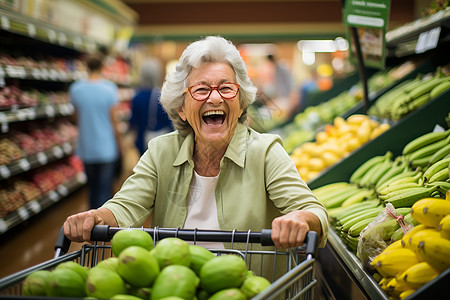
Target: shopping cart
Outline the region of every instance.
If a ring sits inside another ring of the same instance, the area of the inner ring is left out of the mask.
[[[258,275],[266,277],[270,276],[271,285],[261,293],[251,299],[253,300],[272,299],[314,299],[314,285],[318,282],[315,278],[314,265],[317,254],[318,242],[317,232],[309,231],[303,246],[281,251],[269,246],[273,245],[271,238],[271,230],[264,229],[260,232],[244,231],[227,231],[169,228],[156,228],[139,228],[151,235],[155,243],[164,238],[177,237],[194,244],[198,242],[221,242],[226,245],[225,249],[208,249],[217,255],[239,255],[244,259],[249,269]],[[22,284],[27,275],[38,270],[52,270],[59,264],[66,261],[74,261],[84,266],[93,267],[99,262],[109,257],[113,256],[110,242],[115,233],[126,228],[111,227],[107,225],[96,225],[92,231],[91,236],[92,244],[84,244],[80,250],[69,253],[70,241],[65,235],[61,227],[55,246],[55,258],[6,277],[0,280],[0,298],[7,299],[16,298],[27,299],[20,296]],[[38,299],[33,296],[28,299]]]

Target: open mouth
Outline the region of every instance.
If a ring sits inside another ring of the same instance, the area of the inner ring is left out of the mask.
[[[206,111],[202,116],[203,121],[208,125],[213,126],[217,126],[223,124],[223,123],[225,119],[225,115],[224,111]]]

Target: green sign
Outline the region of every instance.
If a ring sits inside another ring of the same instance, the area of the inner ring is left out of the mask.
[[[350,33],[350,27],[356,27],[357,34],[361,49],[364,65],[383,69],[385,66],[386,45],[385,35],[389,14],[390,4],[390,0],[370,0],[366,1],[346,0],[343,13],[344,23],[346,26],[348,39],[350,46],[350,60],[356,61],[355,41]]]

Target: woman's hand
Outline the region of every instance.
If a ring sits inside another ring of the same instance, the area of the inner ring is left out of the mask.
[[[93,209],[88,211],[79,213],[68,217],[64,224],[64,233],[66,237],[75,242],[81,242],[90,241],[91,232],[94,225],[106,225],[117,226],[117,222],[116,222],[114,217],[110,211],[106,209]]]
[[[308,211],[294,211],[274,219],[272,223],[272,232],[271,237],[275,245],[279,249],[285,249],[302,245],[304,241],[308,231],[316,231],[320,238],[321,234],[321,227],[320,222],[316,215]]]

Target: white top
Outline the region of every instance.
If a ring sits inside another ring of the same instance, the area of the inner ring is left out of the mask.
[[[205,229],[220,230],[217,214],[217,209],[215,195],[215,190],[218,179],[218,175],[213,177],[203,177],[194,172],[194,177],[190,185],[188,210],[184,226],[185,229]],[[223,243],[217,242],[197,242],[195,243],[208,249],[224,249]]]

